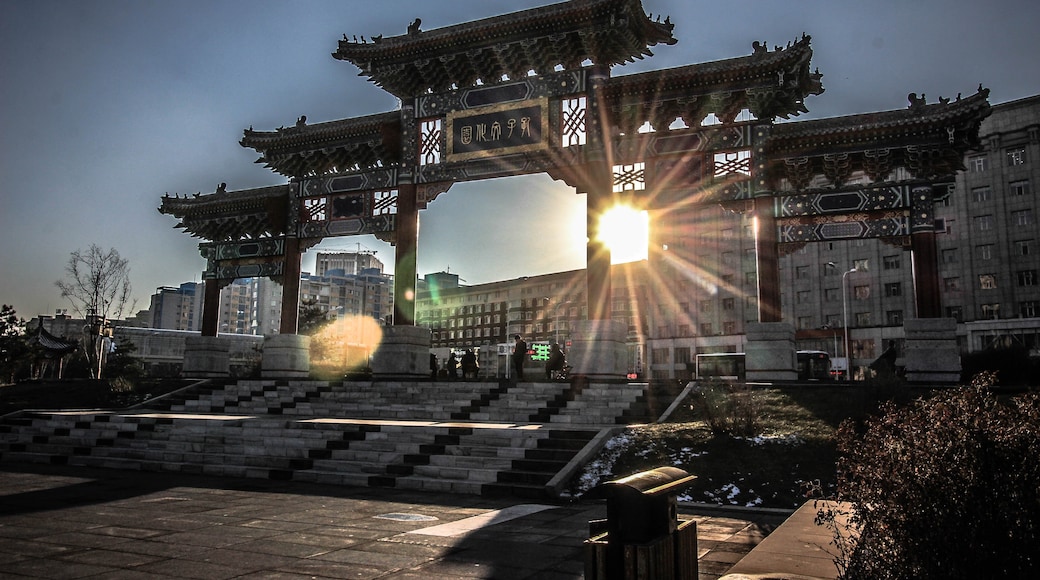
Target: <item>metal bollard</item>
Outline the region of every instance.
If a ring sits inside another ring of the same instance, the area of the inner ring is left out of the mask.
[[[676,493],[696,478],[683,470],[673,467],[660,467],[599,485],[585,496],[591,499],[607,499],[607,519],[590,522],[590,537],[585,543],[585,580],[698,580],[696,523],[692,520],[680,522],[677,513]]]

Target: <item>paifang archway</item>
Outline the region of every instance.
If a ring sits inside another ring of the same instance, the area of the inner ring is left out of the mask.
[[[588,195],[587,291],[590,322],[610,319],[610,253],[595,235],[599,215],[620,200],[649,209],[668,207],[677,197],[753,212],[756,222],[760,323],[780,323],[779,255],[783,248],[812,241],[880,237],[912,250],[918,318],[941,316],[932,214],[932,197],[945,193],[967,150],[977,146],[979,125],[989,112],[988,90],[930,105],[912,95],[907,109],[815,121],[775,123],[806,112],[805,98],[823,93],[822,75],[810,67],[812,52],[808,35],[772,49],[755,41],[749,56],[612,78],[612,67],[652,55],[650,47],[675,44],[672,21],[647,16],[640,0],[576,0],[429,31],[423,31],[417,19],[402,36],[341,39],[332,57],[354,64],[366,78],[401,100],[398,111],[309,125],[303,116],[295,124],[270,131],[246,130],[240,145],[260,152],[259,162],[289,179],[286,185],[189,197],[164,197],[160,211],[181,218],[178,226],[207,241],[199,246],[208,264],[203,324],[203,335],[216,336],[218,288],[236,277],[272,276],[284,283],[281,333],[296,333],[301,252],[326,237],[371,233],[395,245],[395,326],[414,326],[418,212],[456,182],[544,172]],[[871,185],[844,185],[853,172],[869,175]]]

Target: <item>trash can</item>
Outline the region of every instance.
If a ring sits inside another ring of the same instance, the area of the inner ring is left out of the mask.
[[[585,543],[585,580],[698,580],[696,525],[693,520],[678,521],[676,494],[696,478],[676,467],[660,467],[599,485],[585,496],[590,499],[605,499],[607,504],[607,519],[590,522],[590,537]]]

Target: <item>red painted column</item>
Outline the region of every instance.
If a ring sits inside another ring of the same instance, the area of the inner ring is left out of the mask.
[[[943,316],[941,301],[940,280],[938,265],[938,254],[935,231],[912,233],[911,238],[911,250],[916,309],[918,318],[939,318]]]
[[[302,254],[299,239],[294,237],[287,237],[285,245],[285,259],[282,280],[283,290],[279,334],[297,334],[298,328],[300,284]]]
[[[394,307],[393,326],[412,326],[415,322],[415,289],[417,277],[418,216],[417,189],[413,183],[399,182],[397,199],[395,260]]]
[[[204,279],[204,287],[203,310],[201,329],[201,336],[216,337],[218,332],[219,302],[221,286],[218,279]]]
[[[588,298],[588,320],[608,320],[612,318],[611,255],[609,247],[599,239],[599,224],[601,216],[609,207],[611,195],[609,190],[604,191],[602,185],[587,193],[587,265],[586,269]]]
[[[757,270],[759,323],[780,322],[782,317],[781,308],[778,240],[773,198],[768,196],[754,198],[755,240]]]

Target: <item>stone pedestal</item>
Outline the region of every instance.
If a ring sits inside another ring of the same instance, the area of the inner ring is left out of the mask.
[[[230,376],[229,357],[230,346],[228,342],[217,337],[205,336],[188,336],[185,340],[185,345],[182,368],[182,376],[189,378],[221,378]]]
[[[952,318],[915,318],[904,320],[905,344],[905,377],[908,382],[929,383],[941,383],[953,385],[959,383],[962,367],[956,340],[956,320]]]
[[[571,366],[570,374],[585,376],[591,381],[600,380],[623,380],[627,378],[628,370],[627,352],[625,339],[627,330],[624,324],[611,320],[589,320],[575,322],[570,333],[571,345],[567,355],[568,362]]]
[[[747,381],[752,382],[794,381],[798,378],[795,333],[793,325],[783,322],[773,322],[767,323],[753,322],[746,325],[745,367]]]
[[[310,354],[309,349],[310,337],[306,336],[290,334],[281,334],[265,337],[261,366],[261,377],[266,378],[307,378],[310,370]]]
[[[377,380],[407,380],[426,379],[430,377],[430,362],[431,334],[429,329],[412,326],[385,326],[381,342],[371,359],[372,377]]]

